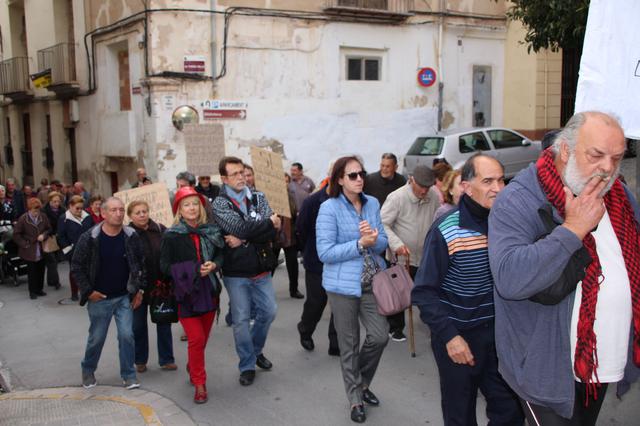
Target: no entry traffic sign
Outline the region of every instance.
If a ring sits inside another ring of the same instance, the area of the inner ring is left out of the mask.
[[[424,87],[429,87],[436,83],[436,73],[434,69],[429,67],[421,68],[418,73],[417,78],[419,84]]]

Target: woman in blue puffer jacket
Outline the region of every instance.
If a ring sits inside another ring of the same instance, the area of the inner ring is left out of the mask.
[[[380,254],[387,248],[387,238],[380,217],[378,200],[362,193],[366,173],[359,158],[351,156],[338,159],[335,163],[330,179],[329,199],[321,205],[316,223],[317,251],[323,266],[323,285],[330,301],[339,343],[343,378],[347,395],[351,405],[351,420],[362,424],[366,418],[363,402],[377,406],[380,402],[369,388],[388,338],[388,322],[377,310],[377,304],[372,291],[372,278],[377,271],[385,268],[385,264]],[[366,339],[360,349],[360,321],[366,330]]]

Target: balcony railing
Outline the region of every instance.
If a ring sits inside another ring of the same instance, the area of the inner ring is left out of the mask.
[[[370,13],[378,12],[379,13],[395,15],[408,15],[414,8],[414,0],[326,0],[325,11],[334,11]]]
[[[10,59],[0,62],[0,93],[5,94],[25,92],[30,91],[29,74],[29,61],[28,57],[15,57]]]
[[[63,84],[76,83],[76,73],[75,64],[74,45],[70,43],[59,43],[59,44],[37,51],[38,67],[39,72],[47,69],[51,69],[51,86]]]

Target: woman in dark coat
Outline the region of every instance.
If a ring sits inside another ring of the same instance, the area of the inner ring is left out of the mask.
[[[160,264],[161,273],[172,277],[176,296],[179,306],[179,319],[188,338],[188,360],[187,369],[195,389],[194,403],[205,403],[207,399],[205,361],[204,353],[219,302],[220,284],[215,274],[222,266],[224,241],[218,225],[207,223],[206,212],[204,208],[205,198],[190,187],[183,187],[176,192],[173,205],[175,217],[174,225],[165,232],[162,241]]]
[[[47,216],[41,213],[42,203],[36,198],[29,198],[26,203],[27,211],[19,218],[14,227],[13,240],[19,246],[18,255],[27,263],[28,285],[30,298],[35,299],[39,296],[45,296],[46,294],[43,290],[45,269],[44,254],[42,243],[49,237],[51,229]]]
[[[127,214],[131,220],[130,226],[134,228],[140,237],[143,244],[147,282],[145,287],[143,300],[139,307],[134,310],[133,317],[133,329],[135,341],[135,362],[137,372],[142,373],[146,371],[149,351],[147,312],[149,304],[149,297],[162,275],[159,269],[159,261],[162,236],[167,227],[151,220],[149,216],[149,206],[147,202],[141,200],[137,200],[130,203],[127,208]],[[171,323],[161,324],[156,324],[158,357],[161,369],[171,371],[177,369],[173,353]]]
[[[61,193],[53,191],[48,194],[48,201],[43,210],[47,217],[51,226],[51,238],[57,238],[57,227],[59,219],[65,213],[65,209],[62,205],[63,197]],[[53,252],[49,252],[44,254],[47,275],[47,286],[54,287],[57,291],[61,286],[58,271],[58,256],[60,252],[59,250]]]
[[[90,229],[94,223],[89,214],[84,209],[84,200],[82,196],[76,195],[70,198],[67,212],[58,219],[57,234],[58,245],[69,261],[72,258],[75,244],[78,240],[81,234]],[[71,292],[71,300],[78,301],[78,285],[73,275],[70,270],[69,277]]]

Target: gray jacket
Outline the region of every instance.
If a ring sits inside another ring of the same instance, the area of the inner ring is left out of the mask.
[[[499,195],[491,210],[489,221],[489,260],[495,283],[494,295],[496,335],[496,345],[499,361],[499,370],[505,380],[520,397],[535,404],[549,407],[563,417],[571,418],[575,397],[574,374],[571,360],[570,325],[575,292],[556,305],[542,305],[527,299],[551,285],[563,271],[573,253],[581,247],[582,243],[578,237],[566,228],[558,226],[544,239],[539,239],[546,231],[538,213],[538,208],[549,203],[539,183],[535,165],[531,165],[516,176],[513,180]],[[618,385],[619,395],[628,389],[629,383],[637,378],[640,373],[629,355],[624,379]],[[628,189],[627,194],[635,211],[636,221],[640,221],[638,206]],[[554,208],[554,218],[558,224],[563,222]]]
[[[381,219],[388,237],[390,249],[394,252],[403,245],[407,246],[411,253],[410,260],[411,266],[420,267],[425,238],[434,220],[436,210],[440,207],[440,205],[436,187],[430,187],[425,200],[418,199],[413,192],[411,185],[407,184],[389,194],[381,209]]]

